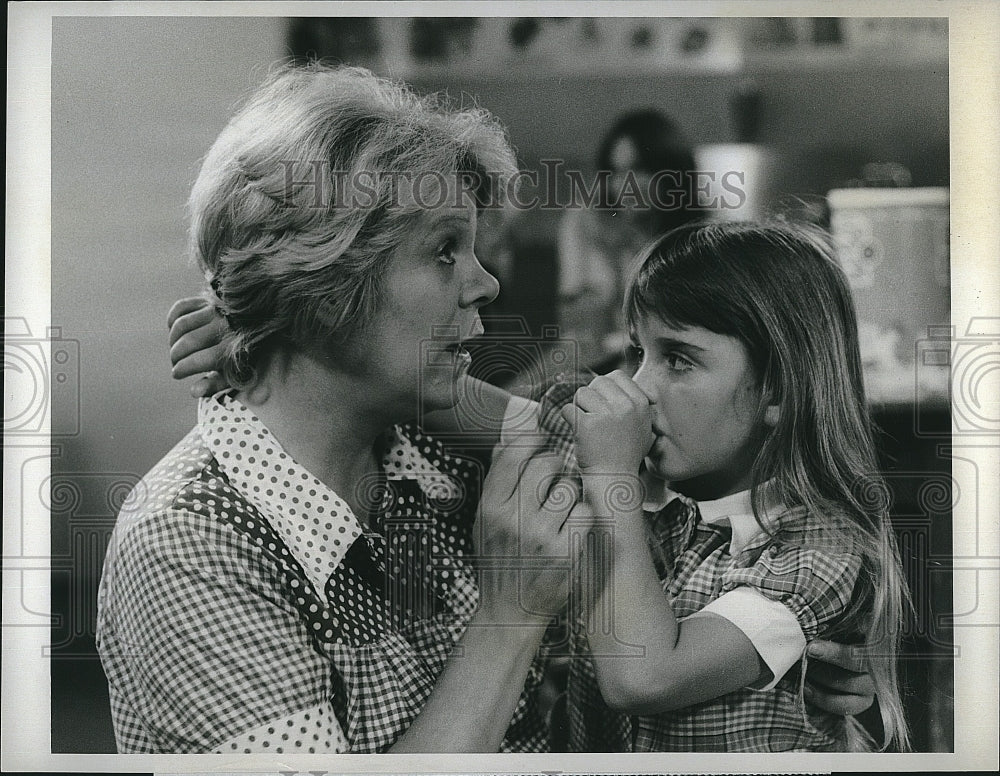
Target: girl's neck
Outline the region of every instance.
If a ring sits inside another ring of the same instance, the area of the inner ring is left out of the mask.
[[[384,431],[400,420],[377,405],[369,388],[350,376],[334,371],[305,355],[297,353],[274,357],[261,368],[261,377],[254,386],[237,394],[238,398],[254,412],[291,457],[345,500],[358,514],[359,484],[380,470],[377,445]]]
[[[715,475],[693,478],[689,480],[669,483],[669,489],[697,501],[714,501],[738,493],[749,490],[753,484],[751,475],[748,471],[744,476],[735,478],[721,478]]]

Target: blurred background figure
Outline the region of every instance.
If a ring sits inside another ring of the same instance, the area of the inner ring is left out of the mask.
[[[557,240],[558,281],[557,314],[562,336],[576,341],[581,361],[598,372],[607,371],[608,363],[620,360],[625,344],[621,307],[627,276],[634,258],[647,243],[668,230],[697,219],[702,215],[686,194],[690,189],[686,182],[695,168],[694,150],[672,120],[652,108],[623,113],[601,140],[597,154],[597,174],[608,173],[606,199],[595,207],[585,207],[577,202],[569,203],[560,222]]]

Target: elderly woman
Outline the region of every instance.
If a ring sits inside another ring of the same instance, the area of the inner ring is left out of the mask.
[[[547,623],[564,604],[570,564],[567,515],[573,500],[558,497],[558,460],[524,444],[499,450],[484,485],[473,463],[453,456],[406,422],[424,409],[448,409],[469,361],[462,342],[482,331],[478,309],[496,296],[498,287],[473,254],[478,208],[502,194],[515,160],[501,128],[480,111],[450,112],[364,70],[311,67],[278,71],[234,117],[209,151],[191,195],[193,249],[227,324],[221,367],[234,389],[200,401],[197,426],[146,476],[118,518],[100,588],[98,647],[108,679],[118,748],[121,752],[482,751],[544,749],[546,738],[531,695],[540,673],[530,668]],[[481,484],[484,506],[474,522]]]

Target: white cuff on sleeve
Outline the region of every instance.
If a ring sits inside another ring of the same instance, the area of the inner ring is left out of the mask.
[[[746,635],[771,672],[773,678],[763,686],[751,686],[751,689],[766,690],[772,688],[780,679],[800,658],[806,646],[806,640],[796,617],[785,605],[767,598],[752,587],[738,587],[724,594],[690,617],[708,613],[718,615],[728,620]]]

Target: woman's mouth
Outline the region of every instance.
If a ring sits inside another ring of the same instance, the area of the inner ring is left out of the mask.
[[[457,369],[467,369],[472,364],[472,356],[466,347],[464,342],[454,342],[443,349],[451,354]]]

